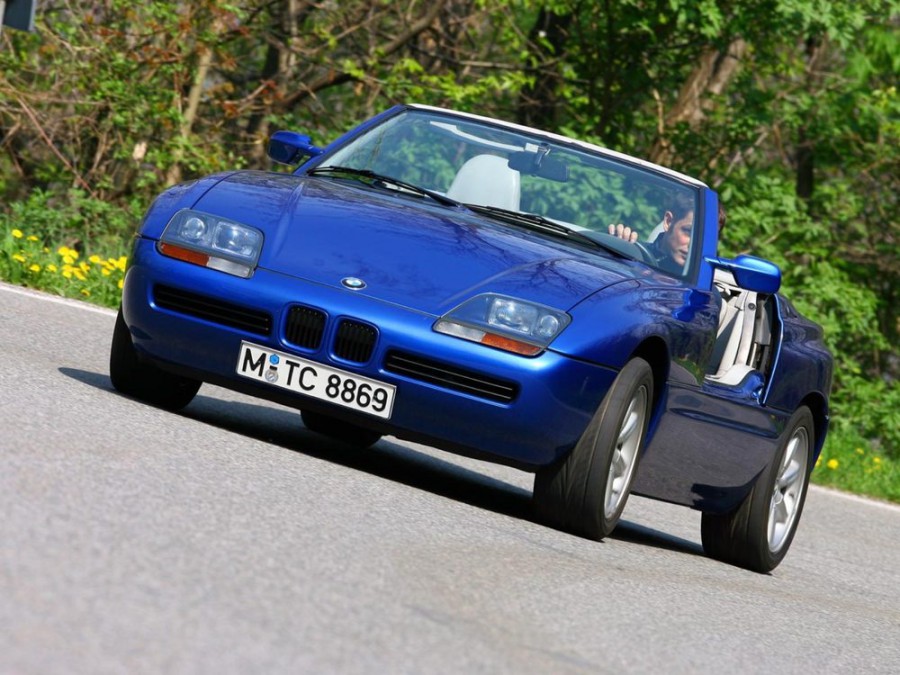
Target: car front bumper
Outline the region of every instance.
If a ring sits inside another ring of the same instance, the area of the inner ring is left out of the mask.
[[[301,409],[312,409],[376,431],[529,470],[551,463],[573,448],[615,377],[616,371],[549,351],[530,359],[434,332],[432,326],[437,317],[381,301],[363,292],[321,285],[258,268],[251,279],[242,279],[160,255],[153,240],[138,239],[124,284],[122,311],[138,353],[166,369]],[[397,387],[391,418],[386,420],[240,377],[236,372],[241,345],[245,341]],[[352,361],[335,354],[335,328],[344,318],[369,325],[378,331],[373,350],[363,363]],[[286,338],[285,326],[290,310],[300,304],[326,316],[322,342],[317,348],[299,347]],[[399,371],[394,365],[398,354],[450,374],[439,382],[418,372]],[[511,396],[487,396],[457,384],[471,377],[512,389]],[[159,299],[174,292],[181,299],[177,304]]]

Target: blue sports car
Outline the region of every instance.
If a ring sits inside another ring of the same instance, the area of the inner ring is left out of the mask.
[[[155,199],[137,233],[112,342],[110,368],[112,383],[122,393],[174,411],[188,405],[204,381],[298,408],[308,429],[366,447],[387,434],[533,472],[535,515],[548,525],[597,540],[613,531],[631,492],[702,511],[701,543],[711,557],[763,573],[777,566],[788,550],[799,522],[810,474],[827,433],[832,361],[818,326],[804,318],[779,292],[780,270],[771,263],[747,255],[725,260],[716,254],[720,212],[716,193],[702,182],[647,162],[576,140],[497,120],[417,104],[388,109],[322,148],[300,133],[279,131],[270,138],[269,156],[294,172],[234,171],[175,186]]]

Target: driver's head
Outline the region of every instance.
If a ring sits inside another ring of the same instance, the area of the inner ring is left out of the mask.
[[[682,266],[686,264],[689,253],[694,219],[694,200],[687,195],[677,195],[670,205],[670,209],[665,212],[663,219],[663,226],[664,230],[660,237],[658,244],[660,250],[668,256],[676,264]]]

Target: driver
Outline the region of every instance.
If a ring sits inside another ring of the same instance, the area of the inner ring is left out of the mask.
[[[654,259],[655,265],[663,271],[671,274],[682,275],[689,255],[694,217],[694,200],[687,195],[678,195],[670,205],[670,209],[665,211],[661,222],[658,227],[661,230],[654,240],[644,246]],[[638,232],[622,224],[609,224],[608,229],[609,234],[635,244],[638,239]],[[724,222],[724,212],[720,206],[719,215],[720,230]]]

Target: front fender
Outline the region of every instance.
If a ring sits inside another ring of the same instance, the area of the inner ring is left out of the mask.
[[[703,365],[714,343],[718,312],[711,294],[689,288],[677,282],[662,281],[651,285],[631,280],[610,286],[584,300],[571,310],[572,322],[553,344],[552,349],[568,356],[618,370],[622,368],[640,346],[650,340],[660,340],[666,345],[670,362],[684,366],[672,371],[673,376],[686,379],[685,383],[698,386],[703,374]]]

